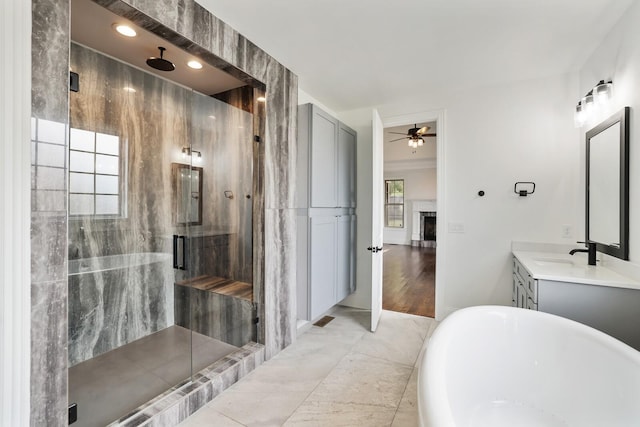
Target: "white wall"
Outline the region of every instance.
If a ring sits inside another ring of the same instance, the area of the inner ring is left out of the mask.
[[[411,201],[416,200],[436,200],[437,169],[433,168],[424,168],[420,169],[391,171],[385,169],[384,176],[384,180],[393,179],[404,179],[405,195],[404,228],[393,228],[385,227],[383,238],[385,244],[398,244],[409,245],[411,242],[412,220],[412,214]]]
[[[436,285],[443,287],[442,306],[436,308],[443,316],[458,308],[483,304],[511,304],[511,275],[510,246],[512,240],[572,244],[578,236],[578,207],[582,191],[579,186],[580,155],[578,131],[573,127],[573,111],[578,93],[578,76],[572,74],[445,94],[427,94],[428,102],[416,102],[415,98],[377,107],[383,119],[425,111],[446,109],[444,160],[446,217],[438,220],[464,225],[465,233],[446,233],[444,280]],[[358,239],[371,228],[366,222],[371,200],[364,200],[360,186],[370,175],[370,159],[361,158],[364,149],[371,144],[371,110],[358,110],[338,114],[343,121],[358,131]],[[362,271],[358,262],[356,294],[344,303],[360,307],[370,306],[370,272]],[[537,183],[536,194],[525,198],[512,193],[515,181],[533,181]],[[562,238],[562,225],[570,225],[574,234],[568,238]],[[479,189],[487,192],[483,198],[477,195]],[[362,248],[358,248],[358,255],[363,256]]]
[[[617,111],[626,106],[631,106],[629,153],[630,157],[630,219],[629,254],[631,263],[640,263],[640,224],[638,220],[640,213],[640,137],[639,127],[640,121],[640,42],[640,2],[635,2],[620,21],[606,37],[583,66],[580,73],[580,92],[574,101],[575,103],[601,79],[613,79],[614,86],[610,109],[595,116],[581,129],[580,138],[581,157],[580,168],[581,185],[584,186],[585,166],[585,150],[584,137],[585,132],[607,117],[609,113]],[[584,194],[581,194],[580,214],[584,215]],[[581,226],[584,228],[584,218]]]

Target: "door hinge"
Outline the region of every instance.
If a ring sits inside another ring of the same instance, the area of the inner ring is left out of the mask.
[[[77,409],[77,405],[76,403],[72,403],[68,408],[68,425],[70,425],[76,422],[78,417]]]
[[[254,135],[254,141],[258,143],[262,142],[261,137],[258,135]]]
[[[254,324],[258,324],[260,320],[259,317],[255,317],[253,320],[253,322]]]
[[[79,92],[79,74],[74,72],[70,72],[69,89],[74,92]]]

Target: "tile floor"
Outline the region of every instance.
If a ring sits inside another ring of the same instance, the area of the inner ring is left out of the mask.
[[[182,423],[180,427],[227,426],[232,427],[259,426],[417,426],[418,418],[416,402],[418,357],[426,338],[430,336],[438,323],[434,319],[394,312],[384,311],[375,335],[368,330],[369,312],[339,306],[332,315],[337,317],[324,327],[313,327],[298,338],[295,343],[238,382]]]
[[[178,326],[173,326],[76,365],[69,369],[69,401],[78,403],[78,420],[74,427],[104,426],[117,419],[189,377],[191,372],[191,344],[193,344],[193,367],[196,372],[223,357],[237,350],[236,347]]]

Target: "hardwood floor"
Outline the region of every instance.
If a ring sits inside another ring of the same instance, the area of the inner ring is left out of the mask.
[[[384,248],[383,267],[383,309],[429,317],[435,317],[435,271],[436,249],[386,244]]]

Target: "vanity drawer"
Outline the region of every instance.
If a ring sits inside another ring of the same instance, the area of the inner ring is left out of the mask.
[[[528,276],[525,280],[525,286],[528,296],[532,299],[534,303],[537,303],[538,299],[538,291],[537,280],[533,279],[529,274]]]

